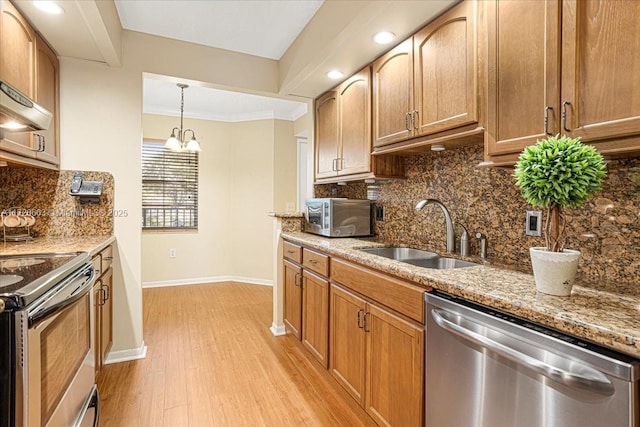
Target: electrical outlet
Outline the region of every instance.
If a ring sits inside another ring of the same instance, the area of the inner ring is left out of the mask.
[[[525,234],[531,236],[541,236],[542,220],[542,211],[526,211],[526,219]]]
[[[385,215],[384,206],[376,206],[375,209],[375,215],[376,221],[384,221],[385,219]]]
[[[172,248],[173,249],[169,249],[169,257],[172,258],[176,258],[176,249]]]
[[[294,207],[294,203],[292,202],[287,202],[286,205],[286,212],[293,212],[295,208]]]

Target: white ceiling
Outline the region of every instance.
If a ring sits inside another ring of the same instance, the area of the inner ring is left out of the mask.
[[[321,6],[324,0],[200,0],[160,1],[138,0],[114,0],[122,26],[126,29],[249,54],[277,60],[281,57]]]
[[[215,89],[191,84],[184,91],[184,116],[201,119],[232,122],[267,119],[295,120],[307,113],[307,104],[300,102]],[[143,113],[179,116],[180,112],[180,88],[176,87],[177,80],[167,79],[157,79],[145,77],[143,95]]]

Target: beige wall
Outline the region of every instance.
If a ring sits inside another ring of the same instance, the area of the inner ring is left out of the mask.
[[[232,275],[232,253],[224,246],[231,236],[231,231],[228,226],[230,218],[228,207],[232,202],[231,197],[232,179],[229,159],[231,155],[232,127],[230,123],[191,119],[187,118],[184,126],[195,131],[202,148],[199,158],[199,186],[198,193],[199,215],[199,225],[197,230],[180,232],[144,231],[142,235],[142,283]],[[166,116],[143,114],[143,134],[145,138],[165,140],[173,127],[178,123],[179,118]],[[176,249],[176,258],[169,258],[169,249]]]
[[[122,40],[123,58],[121,68],[109,68],[104,64],[62,57],[60,70],[61,116],[60,128],[61,146],[61,168],[112,172],[115,182],[115,209],[128,211],[128,216],[115,218],[114,227],[117,243],[114,283],[114,351],[138,349],[143,344],[142,313],[141,205],[141,169],[140,146],[142,135],[142,90],[143,72],[206,82],[212,86],[230,88],[257,93],[276,94],[278,85],[278,66],[276,61],[128,31],[124,31]],[[261,205],[259,214],[266,217],[266,211]]]
[[[273,211],[280,212],[286,212],[288,203],[292,204],[294,210],[296,205],[297,177],[297,140],[294,134],[294,123],[289,121],[275,120],[274,150],[274,192]]]
[[[295,199],[295,159],[296,149],[292,122],[279,120],[266,120],[230,123],[186,118],[185,126],[195,130],[202,147],[199,162],[199,230],[162,232],[144,231],[142,235],[142,282],[150,285],[170,282],[185,283],[192,279],[196,281],[237,279],[265,283],[272,282],[272,241],[271,219],[265,214],[273,210],[284,210],[287,203]],[[176,117],[144,114],[143,119],[143,133],[145,138],[164,139],[176,123]],[[169,249],[176,249],[176,258],[169,258]]]

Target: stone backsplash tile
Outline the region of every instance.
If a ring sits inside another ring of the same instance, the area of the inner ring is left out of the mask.
[[[31,231],[34,236],[62,236],[73,237],[90,235],[95,236],[109,235],[113,234],[114,182],[113,177],[110,173],[102,172],[89,172],[83,171],[83,179],[91,181],[103,181],[103,190],[98,204],[92,204],[80,205],[77,197],[69,195],[69,191],[73,177],[77,171],[54,171],[31,168],[8,167],[0,169],[0,209],[6,210],[13,207],[18,207],[24,209],[35,217],[36,222]]]
[[[475,237],[477,231],[487,235],[489,260],[496,265],[531,273],[528,247],[545,245],[542,238],[526,236],[524,232],[526,211],[534,209],[523,200],[512,176],[513,170],[508,168],[478,168],[483,156],[483,147],[468,147],[440,152],[405,157],[406,180],[380,181],[377,205],[385,207],[385,221],[375,223],[374,229],[380,240],[393,244],[402,244],[445,253],[445,231],[444,216],[437,206],[429,205],[417,213],[414,208],[418,201],[425,198],[437,198],[448,207],[453,220],[465,225],[471,236],[471,254],[478,254],[478,243]],[[640,158],[608,161],[608,175],[601,191],[582,208],[566,210],[567,236],[566,247],[580,250],[582,254],[579,271],[579,278],[590,283],[637,284],[640,273]],[[367,185],[363,183],[340,185],[318,185],[314,187],[315,197],[334,197],[367,198]],[[455,235],[460,236],[461,230],[458,226]]]

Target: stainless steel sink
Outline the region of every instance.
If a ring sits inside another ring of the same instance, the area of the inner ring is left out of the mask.
[[[361,252],[372,254],[399,261],[403,261],[421,259],[437,258],[439,255],[435,253],[427,251],[406,247],[378,247],[376,248],[370,248],[360,249]]]
[[[439,258],[419,259],[409,260],[403,261],[409,264],[418,266],[426,268],[437,269],[449,269],[469,267],[481,265],[476,263],[455,259],[454,258],[438,257]]]
[[[359,251],[383,257],[421,267],[433,269],[450,269],[476,266],[481,265],[474,263],[452,258],[442,257],[435,253],[427,251],[406,247],[394,246],[396,247],[383,247],[359,249]]]

